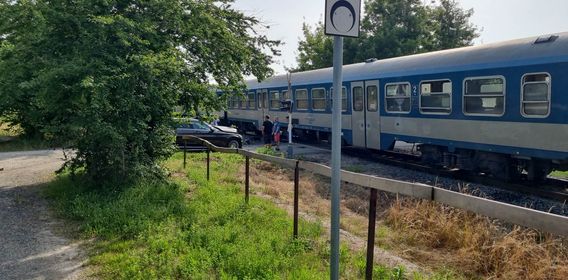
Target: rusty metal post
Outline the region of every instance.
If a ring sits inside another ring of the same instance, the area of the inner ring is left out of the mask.
[[[183,146],[184,151],[183,166],[184,170],[186,167],[186,162],[187,146],[187,140],[184,139],[184,148]]]
[[[296,238],[298,237],[298,222],[299,202],[299,161],[296,161],[296,163],[294,173],[294,218],[293,233],[293,237]]]
[[[248,156],[246,156],[245,161],[245,200],[247,204],[249,201],[249,195],[250,185],[249,181],[250,173],[249,174],[250,161]]]
[[[211,180],[210,179],[210,149],[211,148],[207,147],[207,181]]]
[[[373,188],[371,190],[369,208],[369,214],[368,237],[367,248],[366,271],[366,280],[371,280],[372,279],[374,259],[375,232],[376,218],[377,196],[377,190]]]

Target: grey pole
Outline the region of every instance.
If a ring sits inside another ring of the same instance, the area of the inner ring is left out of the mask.
[[[339,280],[339,246],[340,208],[341,154],[341,145],[342,139],[341,135],[342,93],[342,75],[343,53],[343,37],[339,36],[334,36],[333,65],[333,86],[335,93],[333,97],[332,118],[332,157],[331,200],[331,252],[330,275],[332,280]]]
[[[287,130],[288,134],[287,158],[291,158],[293,157],[293,153],[292,132],[292,109],[288,114],[288,126]],[[290,71],[288,74],[287,72],[288,90],[289,96],[292,101],[293,99],[293,94],[291,88],[291,82],[292,74]],[[292,105],[295,106],[297,105]]]

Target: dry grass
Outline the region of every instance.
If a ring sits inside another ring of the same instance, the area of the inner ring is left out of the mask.
[[[549,235],[540,234],[534,230],[515,228],[511,230],[507,230],[499,226],[497,222],[484,217],[431,202],[419,201],[407,199],[399,199],[393,205],[388,212],[386,219],[387,224],[397,231],[399,244],[405,242],[404,246],[418,247],[423,251],[427,250],[442,251],[446,256],[444,260],[468,277],[481,277],[489,279],[568,279],[568,253],[566,240],[556,239]],[[432,258],[431,254],[417,255],[416,258]]]
[[[451,276],[442,279],[467,278],[498,279],[568,279],[568,246],[565,240],[556,239],[549,235],[541,234],[533,230],[505,227],[495,221],[488,218],[457,209],[426,201],[399,198],[390,194],[379,192],[378,219],[376,242],[383,248],[388,248],[393,253],[422,266],[423,271],[431,271],[435,278],[440,271],[451,271]],[[253,160],[251,166],[251,184],[253,193],[274,198],[280,204],[291,206],[293,202],[293,172],[265,162]],[[343,184],[341,191],[341,228],[366,240],[368,205],[368,190],[353,185]],[[322,221],[328,221],[330,208],[329,195],[330,179],[308,173],[302,172],[300,187],[300,211]],[[244,163],[233,177],[228,179],[241,185],[244,181]]]

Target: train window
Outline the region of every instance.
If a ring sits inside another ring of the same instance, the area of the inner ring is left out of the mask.
[[[246,94],[243,95],[238,97],[239,107],[239,108],[246,109],[247,107],[247,98]]]
[[[308,108],[308,93],[306,89],[302,89],[300,90],[296,90],[296,96],[295,102],[297,110],[307,110]]]
[[[347,111],[348,105],[347,94],[346,87],[342,87],[342,111]],[[331,88],[330,91],[330,97],[332,101],[332,109],[333,107],[333,88]]]
[[[550,103],[550,75],[545,73],[541,73],[537,74],[525,74],[522,79],[521,111],[524,117],[545,117],[549,115]]]
[[[231,108],[238,108],[238,97],[235,95],[234,94],[231,98]]]
[[[361,87],[355,87],[352,89],[353,93],[353,110],[356,111],[362,111],[364,106],[364,99],[363,88]]]
[[[481,78],[469,78],[464,81],[464,100],[463,104],[464,114],[469,115],[503,116],[505,109],[505,79],[502,77],[483,77]]]
[[[326,108],[326,100],[325,89],[321,88],[317,89],[312,89],[312,109],[315,110],[325,110]]]
[[[452,84],[450,80],[439,80],[437,81],[432,81],[422,82],[420,85],[420,112],[426,114],[449,114],[451,111],[451,104]]]
[[[282,91],[282,100],[291,100],[291,97],[289,95],[287,90],[283,90],[285,91]]]
[[[368,86],[367,89],[367,111],[374,112],[378,111],[378,90],[377,86]]]
[[[393,113],[409,113],[411,108],[411,92],[409,83],[397,83],[393,84],[387,84],[385,97],[386,101],[386,111]]]
[[[271,91],[270,94],[270,109],[280,109],[280,93],[277,91]]]
[[[251,109],[256,109],[256,97],[254,92],[249,92],[248,95],[248,108]]]
[[[266,91],[262,92],[257,91],[257,92],[259,96],[259,102],[258,106],[260,109],[264,108],[268,108],[267,93]]]

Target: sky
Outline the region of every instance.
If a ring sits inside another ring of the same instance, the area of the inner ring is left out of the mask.
[[[457,0],[461,7],[465,9],[474,8],[474,14],[469,21],[479,28],[480,37],[473,41],[475,45],[568,31],[568,0]],[[302,36],[302,24],[305,22],[313,26],[318,22],[323,20],[323,15],[325,0],[235,0],[233,6],[249,15],[253,15],[260,19],[263,25],[270,27],[261,31],[272,39],[281,41],[285,44],[280,47],[281,56],[275,58],[276,62],[272,66],[276,74],[282,74],[286,73],[285,67],[293,67],[297,65],[296,59],[298,43]],[[431,0],[422,0],[427,3]]]

